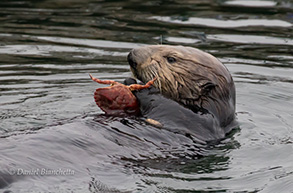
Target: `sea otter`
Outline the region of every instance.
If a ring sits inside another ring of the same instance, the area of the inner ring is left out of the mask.
[[[128,62],[134,77],[145,83],[157,77],[152,88],[134,92],[140,104],[140,108],[143,116],[160,122],[166,128],[185,135],[191,136],[196,139],[203,141],[211,141],[221,139],[236,126],[235,115],[235,86],[231,75],[225,66],[216,58],[210,54],[195,48],[190,47],[163,45],[153,45],[133,49],[128,56]]]

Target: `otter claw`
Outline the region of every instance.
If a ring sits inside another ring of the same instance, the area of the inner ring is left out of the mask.
[[[144,120],[151,125],[156,126],[154,127],[162,128],[163,126],[160,122],[153,119],[148,118]]]

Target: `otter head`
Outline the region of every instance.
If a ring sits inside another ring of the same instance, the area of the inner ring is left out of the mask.
[[[194,111],[209,112],[220,118],[221,121],[227,122],[227,119],[234,119],[235,109],[235,87],[231,76],[226,67],[217,59],[211,55],[195,48],[179,46],[159,45],[154,45],[133,49],[128,56],[128,61],[131,67],[131,70],[134,76],[145,83],[157,76],[154,86],[159,89],[163,95],[180,103]]]

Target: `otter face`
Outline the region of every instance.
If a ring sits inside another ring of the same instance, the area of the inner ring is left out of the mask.
[[[196,106],[205,108],[221,108],[221,105],[213,105],[211,106],[211,103],[224,103],[228,106],[231,105],[234,111],[235,99],[235,87],[231,75],[223,64],[217,59],[211,55],[195,48],[179,46],[159,45],[154,45],[133,49],[128,56],[128,61],[131,67],[131,70],[134,76],[145,83],[157,76],[154,86],[159,89],[163,95],[183,104],[187,106]]]

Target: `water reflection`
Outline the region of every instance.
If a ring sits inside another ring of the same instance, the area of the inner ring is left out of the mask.
[[[273,7],[277,5],[277,2],[271,1],[266,1],[250,0],[246,1],[240,0],[232,0],[234,1],[229,1],[225,2],[225,4],[230,5],[236,6],[253,7]]]
[[[191,17],[187,18],[167,17],[162,17],[154,16],[149,19],[155,19],[160,21],[179,24],[184,25],[196,25],[209,27],[216,28],[234,28],[245,27],[250,26],[250,27],[254,26],[275,27],[290,27],[293,25],[290,23],[285,21],[277,20],[257,19],[247,19],[227,20],[222,20],[206,18],[199,18]]]

